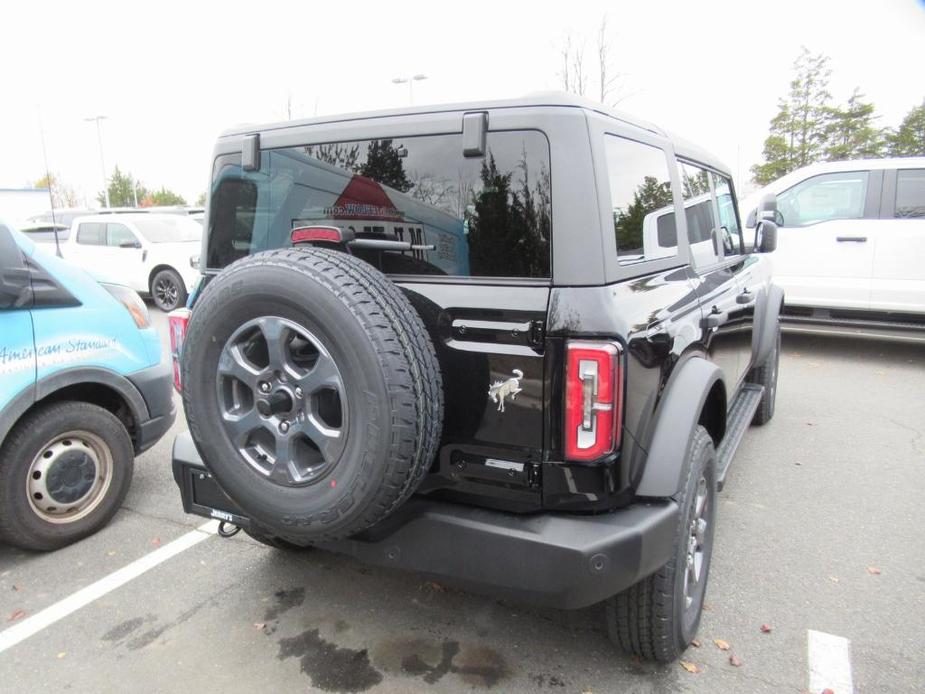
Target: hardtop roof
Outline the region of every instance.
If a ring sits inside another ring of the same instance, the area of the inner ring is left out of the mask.
[[[261,124],[241,124],[223,132],[219,138],[234,137],[252,133],[301,127],[390,117],[531,107],[556,107],[584,109],[666,138],[672,143],[677,155],[700,162],[728,174],[731,169],[706,150],[651,123],[619,110],[613,109],[585,97],[557,91],[545,91],[532,93],[518,98],[499,100],[487,100],[442,104],[426,105],[341,114]]]

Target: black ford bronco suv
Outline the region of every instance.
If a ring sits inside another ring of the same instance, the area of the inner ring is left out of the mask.
[[[604,603],[611,638],[623,649],[661,662],[676,658],[693,639],[700,620],[713,543],[717,495],[745,430],[773,416],[779,355],[780,289],[771,284],[763,253],[774,249],[777,228],[765,220],[754,238],[744,238],[729,170],[710,155],[654,127],[568,95],[543,95],[532,98],[321,118],[229,131],[216,144],[202,256],[203,280],[190,305],[170,316],[176,374],[190,429],[174,442],[173,468],[186,510],[240,527],[257,540],[278,548],[323,547],[374,564],[410,569],[460,586],[568,609]],[[773,197],[763,204],[762,219],[773,218]]]

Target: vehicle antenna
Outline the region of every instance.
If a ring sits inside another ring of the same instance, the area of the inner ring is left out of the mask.
[[[46,179],[49,189],[49,194],[51,209],[53,233],[55,238],[56,254],[59,258],[62,257],[60,246],[57,223],[56,223],[54,198],[50,173],[47,160],[47,153],[40,107],[37,107],[43,156],[43,160],[46,173]]]

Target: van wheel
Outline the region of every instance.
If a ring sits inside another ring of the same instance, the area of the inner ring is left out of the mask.
[[[176,271],[171,269],[163,269],[154,276],[151,282],[150,293],[156,305],[164,312],[168,312],[185,305],[187,300],[187,293],[182,279]]]
[[[778,326],[776,341],[765,363],[761,366],[753,369],[748,378],[748,382],[763,386],[765,390],[760,403],[753,417],[752,423],[756,425],[763,425],[772,419],[775,410],[781,343],[781,334]]]
[[[629,654],[665,663],[675,660],[691,643],[699,626],[707,583],[714,538],[716,483],[714,443],[704,427],[698,425],[691,442],[685,467],[687,474],[682,490],[676,498],[680,510],[671,559],[657,572],[606,601],[606,619],[609,635],[614,644]]]
[[[0,449],[0,539],[24,549],[47,551],[59,548],[93,534],[107,524],[120,506],[128,490],[133,473],[134,453],[130,438],[123,424],[107,410],[86,402],[60,402],[43,407],[22,418]]]

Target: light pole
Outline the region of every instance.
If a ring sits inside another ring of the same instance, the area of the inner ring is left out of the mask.
[[[409,104],[413,104],[413,83],[416,81],[421,81],[427,79],[427,76],[423,74],[416,74],[416,75],[405,77],[397,77],[392,80],[393,83],[398,84],[402,84],[407,83],[409,88]]]
[[[88,122],[95,121],[97,130],[99,150],[100,154],[101,167],[103,178],[106,208],[110,208],[110,202],[105,164],[104,159],[101,135],[100,121],[108,117],[104,115],[99,115],[83,119]]]

